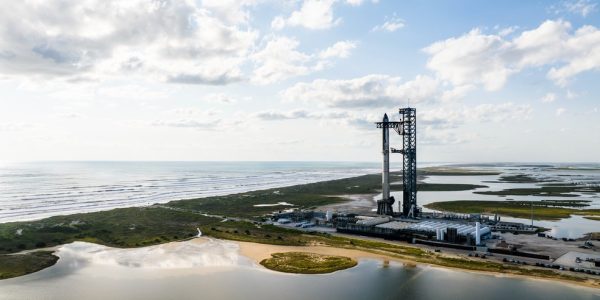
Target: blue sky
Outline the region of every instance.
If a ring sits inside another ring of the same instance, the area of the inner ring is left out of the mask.
[[[600,149],[600,104],[598,99],[600,76],[600,3],[596,0],[546,1],[414,1],[329,0],[281,1],[259,0],[223,1],[164,0],[102,1],[30,0],[9,2],[0,13],[0,133],[0,161],[55,160],[320,160],[375,161],[380,157],[380,136],[373,124],[386,112],[392,116],[409,101],[417,108],[419,160],[433,162],[552,161],[571,162],[598,162]],[[391,140],[400,145],[400,136]]]

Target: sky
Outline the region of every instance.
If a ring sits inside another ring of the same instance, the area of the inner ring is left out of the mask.
[[[600,162],[600,0],[539,1],[309,0],[197,0],[2,0],[0,15],[0,161],[75,160],[114,160],[235,161],[246,160],[329,161],[379,161],[381,156],[381,134],[374,125],[386,113],[397,121],[399,108],[409,105],[417,109],[419,162]],[[392,147],[401,148],[401,136],[391,135]]]

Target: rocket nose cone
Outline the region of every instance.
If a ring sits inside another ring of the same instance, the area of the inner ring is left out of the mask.
[[[384,122],[387,122],[389,120],[387,114],[388,113],[385,113],[383,119]]]

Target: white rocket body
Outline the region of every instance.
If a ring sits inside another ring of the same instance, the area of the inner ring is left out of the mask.
[[[389,128],[384,125],[383,132],[383,144],[382,142],[383,150],[382,183],[382,199],[385,200],[390,198],[390,194],[389,171]],[[387,114],[385,114],[383,120],[384,124],[389,121]]]

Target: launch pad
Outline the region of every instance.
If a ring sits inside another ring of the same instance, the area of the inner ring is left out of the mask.
[[[405,217],[416,218],[419,214],[419,210],[417,206],[417,177],[416,154],[416,109],[408,107],[399,109],[400,121],[389,121],[387,114],[384,114],[382,122],[376,122],[377,128],[382,128],[382,152],[383,156],[382,177],[382,199],[377,201],[377,214],[384,215],[394,215],[393,209],[393,205],[395,201],[394,197],[390,195],[389,168],[389,153],[399,153],[403,155],[403,164],[402,175],[403,189],[402,210],[401,214]],[[398,134],[402,136],[403,142],[402,144],[403,148],[399,150],[392,148],[390,152],[389,133],[390,128],[394,129]]]

